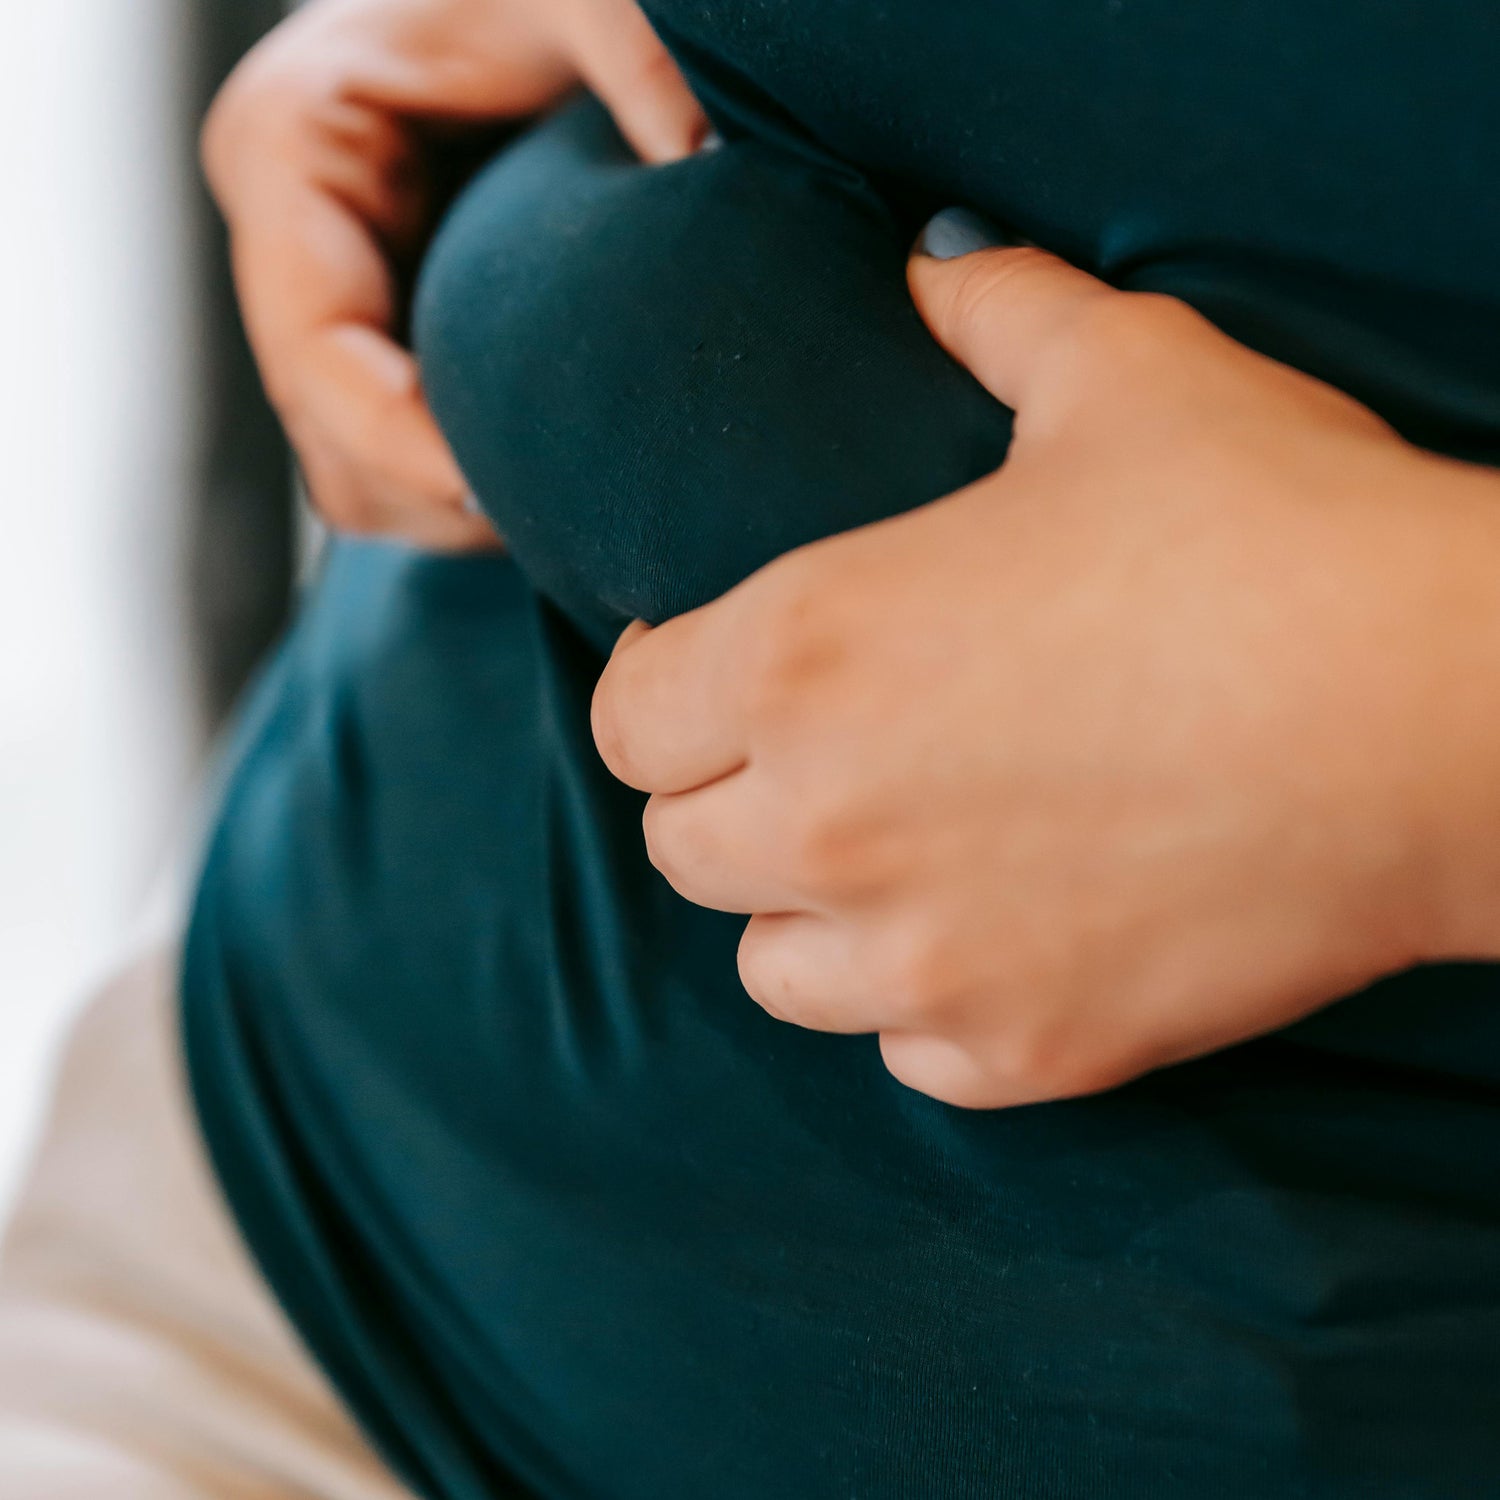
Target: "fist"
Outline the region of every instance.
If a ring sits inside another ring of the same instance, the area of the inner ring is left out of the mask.
[[[1489,703],[1500,638],[1492,582],[1500,555],[1500,486],[1492,474],[1420,453],[1346,395],[1240,347],[1177,301],[1119,292],[1035,249],[985,249],[946,260],[918,255],[909,272],[916,303],[940,342],[1016,413],[1014,443],[997,473],[932,506],[791,552],[709,606],[621,639],[594,699],[596,743],[616,775],[651,794],[644,826],[652,861],[689,900],[750,917],[739,954],[746,991],[775,1017],[826,1032],[877,1033],[889,1070],[912,1087],[959,1106],[998,1107],[1092,1092],[1283,1025],[1385,973],[1423,959],[1493,953],[1500,933],[1500,718]]]
[[[426,240],[434,206],[434,155],[455,132],[532,114],[583,81],[611,108],[623,133],[648,160],[666,160],[695,150],[707,126],[697,104],[641,13],[630,0],[313,0],[271,33],[234,72],[210,111],[202,139],[206,173],[229,226],[236,280],[246,325],[267,389],[296,450],[313,500],[330,525],[355,532],[382,533],[441,550],[493,546],[497,538],[469,503],[468,488],[427,407],[413,355],[398,341],[401,273]]]

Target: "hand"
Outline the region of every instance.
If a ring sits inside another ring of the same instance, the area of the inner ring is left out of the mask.
[[[1500,952],[1500,607],[1500,485],[1491,473],[1422,454],[1345,395],[1236,345],[1180,302],[1118,292],[1038,250],[1012,249],[912,262],[911,290],[936,337],[1017,414],[1014,447],[998,473],[930,507],[790,553],[704,609],[623,637],[595,695],[595,739],[614,774],[651,794],[644,825],[652,862],[693,902],[751,916],[739,954],[744,986],[774,1016],[821,1031],[878,1032],[888,1068],[908,1085],[953,1104],[988,1108],[1091,1092],[1282,1025],[1382,974],[1421,959]]]
[[[417,249],[430,225],[432,185],[427,156],[439,133],[531,115],[582,80],[610,107],[623,134],[647,160],[664,161],[695,150],[707,124],[676,68],[632,0],[314,0],[269,35],[241,64],[220,93],[205,125],[203,151],[207,175],[231,229],[235,275],[249,334],[269,393],[296,449],[312,496],[330,524],[354,531],[391,533],[430,547],[458,549],[495,544],[489,524],[466,507],[467,487],[424,401],[415,362],[393,335],[399,316],[396,264]]]

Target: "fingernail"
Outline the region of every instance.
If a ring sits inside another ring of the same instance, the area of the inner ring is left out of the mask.
[[[714,152],[722,148],[725,144],[723,136],[715,129],[710,128],[701,139],[697,149],[699,154],[706,154]]]
[[[461,507],[466,513],[476,516],[482,516],[483,512],[479,501],[473,490],[466,490],[461,499]]]
[[[952,207],[939,212],[924,227],[915,246],[916,253],[940,260],[949,260],[977,251],[1005,244],[1007,239],[1000,230],[984,217],[966,208]]]

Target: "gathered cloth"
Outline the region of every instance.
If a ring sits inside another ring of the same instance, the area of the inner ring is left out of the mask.
[[[1295,1027],[1092,1098],[978,1115],[949,1109],[892,1081],[873,1041],[783,1027],[747,1000],[735,973],[739,921],[682,902],[646,862],[638,796],[607,776],[589,737],[589,696],[616,630],[703,602],[790,546],[938,498],[1002,461],[1010,416],[933,346],[908,303],[902,266],[924,215],[955,201],[1125,287],[1183,296],[1236,338],[1350,391],[1427,448],[1500,463],[1500,25],[1490,4],[954,0],[662,0],[648,7],[724,135],[722,148],[661,169],[635,165],[598,107],[583,102],[503,152],[457,202],[423,265],[414,330],[433,407],[511,556],[434,559],[375,542],[339,545],[244,718],[199,890],[183,970],[183,1022],[200,1125],[242,1233],[309,1348],[394,1471],[426,1499],[915,1500],[1493,1500],[1500,1462],[1500,989],[1492,966],[1453,966],[1396,977]],[[953,652],[1006,651],[1008,641],[953,640]]]

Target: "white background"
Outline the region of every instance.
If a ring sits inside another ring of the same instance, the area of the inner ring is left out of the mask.
[[[172,0],[0,0],[0,1217],[34,1129],[60,1027],[87,987],[119,954],[148,889],[169,858],[185,850],[198,763],[182,634],[181,527],[185,441],[193,420],[183,195],[185,173],[175,93],[177,30]]]

